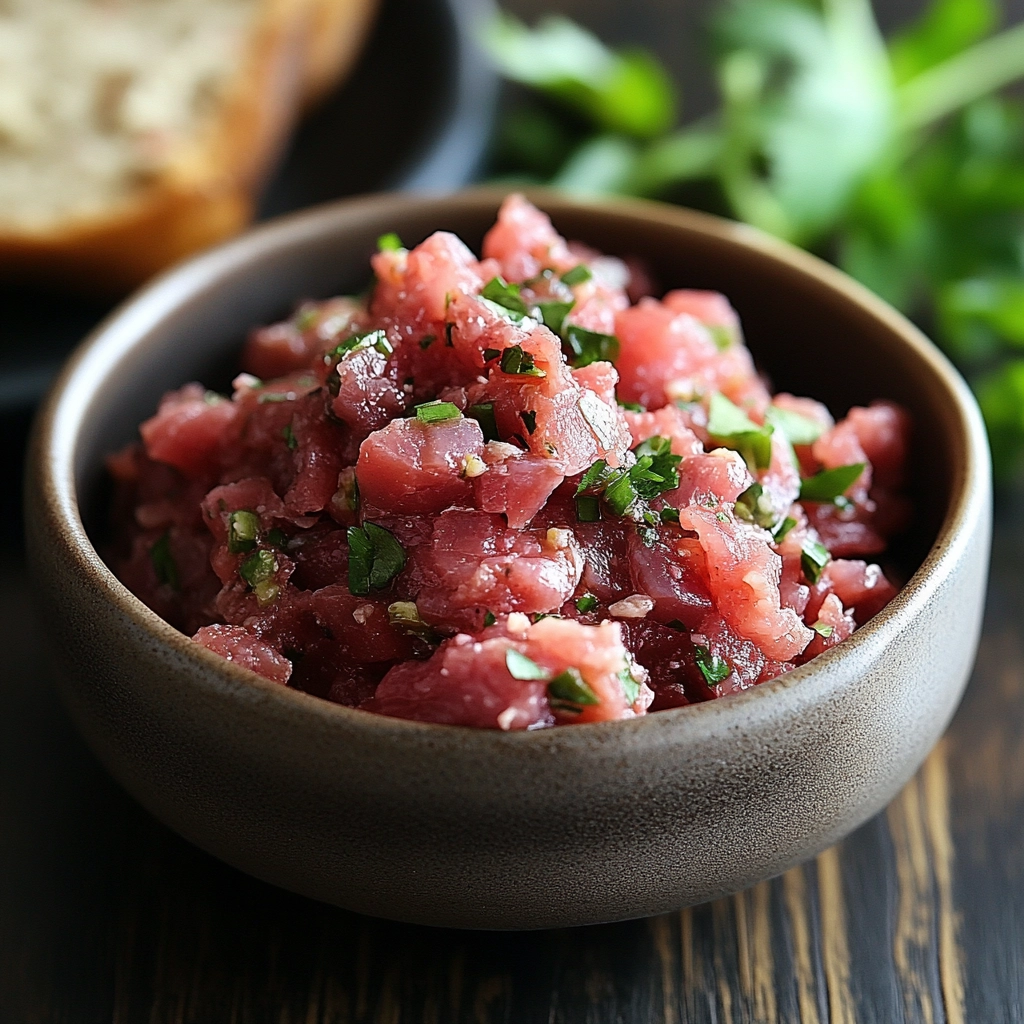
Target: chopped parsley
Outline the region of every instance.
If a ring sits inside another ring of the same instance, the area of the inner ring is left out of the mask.
[[[386,356],[392,355],[393,349],[384,330],[376,330],[371,332],[359,333],[353,335],[325,353],[324,358],[325,363],[329,364],[333,359],[340,359],[353,352],[371,347]]]
[[[485,284],[480,293],[480,297],[496,304],[506,311],[524,315],[528,313],[527,305],[521,297],[519,284],[509,284],[502,276],[495,276]]]
[[[495,625],[496,621],[495,615],[489,609],[485,613],[483,621],[485,627],[489,627]]]
[[[505,373],[512,375],[521,375],[539,377],[547,376],[544,371],[536,367],[533,354],[525,350],[519,345],[513,345],[503,350],[500,357],[500,369]]]
[[[571,287],[581,284],[591,279],[593,275],[589,267],[581,263],[572,268],[561,275],[561,281],[565,284]]]
[[[864,462],[838,467],[828,470],[824,470],[812,477],[804,479],[801,483],[800,500],[828,503],[837,503],[847,489],[860,477],[866,465]]]
[[[379,251],[398,251],[404,248],[401,240],[397,233],[393,232],[389,232],[381,235],[377,240],[377,247]]]
[[[815,420],[792,411],[772,405],[766,411],[765,420],[788,439],[792,445],[809,445],[818,440],[824,431],[824,427]]]
[[[529,434],[534,435],[536,428],[536,423],[537,413],[534,411],[524,411],[519,413],[519,415],[523,422]]]
[[[739,452],[752,470],[765,469],[771,464],[771,437],[774,430],[770,422],[760,426],[751,421],[741,409],[719,392],[711,394],[707,430],[716,443]]]
[[[298,442],[294,434],[292,423],[290,421],[282,430],[282,436],[289,450],[295,450],[298,446]]]
[[[598,600],[595,596],[587,594],[581,597],[575,602],[577,610],[584,614],[592,611],[598,607]]]
[[[644,406],[638,403],[618,400],[617,403],[620,408],[636,413],[642,413],[647,411]]]
[[[820,635],[822,638],[827,639],[833,635],[834,627],[819,620],[814,623],[810,628]]]
[[[678,525],[680,521],[680,514],[677,508],[670,506],[666,506],[660,510],[659,515],[660,519],[663,524],[673,524]]]
[[[584,707],[600,704],[599,698],[590,686],[582,677],[578,669],[570,667],[560,673],[549,681],[547,691],[550,707],[555,711],[571,714],[580,714]]]
[[[178,567],[170,548],[170,537],[168,530],[150,547],[150,557],[158,582],[171,587],[176,590],[180,590],[180,578]]]
[[[567,357],[573,367],[580,368],[598,361],[614,362],[618,357],[620,349],[619,341],[615,336],[588,330],[571,323],[564,330],[563,339]]]
[[[493,402],[471,405],[467,410],[467,416],[477,421],[481,428],[485,441],[496,441],[500,440],[497,427]]]
[[[577,495],[575,499],[577,517],[580,522],[595,522],[601,519],[599,499],[593,495]]]
[[[553,333],[560,335],[564,324],[565,318],[575,305],[574,301],[563,302],[559,301],[545,301],[537,304],[543,324],[549,328]]]
[[[239,510],[230,514],[228,518],[227,543],[229,552],[236,554],[251,551],[256,545],[260,529],[260,519],[254,512],[247,510]]]
[[[732,670],[728,662],[716,654],[712,653],[707,646],[694,644],[695,661],[707,684],[712,688],[727,678]]]
[[[349,591],[355,595],[368,595],[370,591],[384,588],[405,566],[406,558],[404,550],[389,530],[371,522],[367,522],[361,527],[352,526],[346,530],[349,549]]]
[[[826,548],[819,542],[808,537],[804,542],[801,549],[801,566],[805,576],[811,584],[816,584],[819,580],[823,570],[830,560],[831,556]]]
[[[752,523],[769,530],[775,523],[776,515],[768,495],[764,493],[763,486],[759,483],[755,482],[739,495],[735,503],[734,512],[737,518]]]
[[[455,404],[438,400],[415,406],[416,419],[420,422],[426,424],[436,424],[461,419],[462,413]]]
[[[793,518],[787,516],[773,532],[773,538],[776,544],[781,544],[790,531],[797,525],[797,521]]]
[[[393,627],[429,643],[438,643],[440,638],[430,626],[422,620],[415,602],[407,601],[392,602],[388,607],[389,624]]]
[[[305,332],[316,323],[319,317],[319,309],[314,305],[306,305],[301,308],[294,314],[293,323],[296,329],[301,332]]]
[[[631,668],[627,665],[616,675],[620,682],[628,705],[633,705],[639,696],[640,684],[632,674]]]
[[[719,324],[714,325],[708,324],[704,324],[711,335],[718,351],[722,352],[732,347],[736,340],[734,329],[727,326]]]
[[[505,657],[506,667],[513,678],[519,680],[545,680],[550,678],[550,672],[513,647],[506,648]]]
[[[266,532],[266,541],[274,547],[283,551],[287,548],[288,539],[284,533],[278,528],[275,527]]]
[[[242,563],[239,568],[239,573],[243,580],[255,589],[259,584],[267,582],[272,578],[278,568],[276,558],[271,550],[261,549],[254,552],[246,559]]]

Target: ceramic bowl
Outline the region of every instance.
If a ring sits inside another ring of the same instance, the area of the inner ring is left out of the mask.
[[[648,915],[722,896],[777,873],[827,847],[882,808],[911,776],[947,725],[968,678],[979,634],[990,537],[989,459],[981,419],[966,386],[940,353],[906,320],[832,267],[746,228],[667,206],[627,202],[591,204],[535,195],[562,233],[611,253],[645,257],[662,287],[719,288],[737,305],[754,355],[779,388],[822,398],[836,411],[881,397],[902,402],[915,416],[912,473],[915,527],[894,553],[910,579],[896,600],[846,642],[805,666],[742,694],[628,721],[513,734],[395,720],[341,707],[263,680],[199,647],[158,618],[120,584],[96,552],[104,505],[103,457],[129,440],[165,390],[191,379],[224,380],[248,328],[286,314],[297,299],[361,289],[376,237],[392,229],[410,244],[443,227],[477,247],[501,197],[480,190],[442,199],[385,195],[338,203],[273,222],[168,274],[134,298],[94,333],[69,363],[37,420],[27,484],[28,541],[32,569],[64,699],[79,729],[112,775],[152,813],[189,840],[245,872],[308,896],[368,914],[435,925],[513,929],[576,925]]]

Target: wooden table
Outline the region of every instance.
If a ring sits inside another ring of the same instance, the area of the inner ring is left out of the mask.
[[[1024,503],[1020,494],[1003,502],[998,517],[986,627],[976,672],[952,728],[914,780],[885,812],[815,861],[731,899],[646,920],[575,930],[514,934],[439,931],[367,919],[305,900],[248,878],[198,851],[161,826],[112,783],[73,733],[42,667],[47,631],[30,616],[23,569],[11,553],[0,581],[0,618],[8,661],[0,682],[0,1023],[185,1022],[490,1024],[748,1022],[986,1024],[1024,1020],[1024,555]]]

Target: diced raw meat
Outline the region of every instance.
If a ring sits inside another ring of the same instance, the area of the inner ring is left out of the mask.
[[[222,625],[216,624],[200,628],[191,639],[227,660],[280,684],[287,683],[292,671],[291,663],[270,645],[253,636],[240,626]]]

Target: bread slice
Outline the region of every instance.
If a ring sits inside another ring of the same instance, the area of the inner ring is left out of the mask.
[[[251,219],[255,196],[303,106],[332,86],[354,58],[376,0],[0,0],[0,276],[70,284],[111,293],[127,290],[169,264],[240,230]]]

